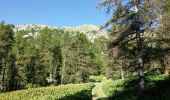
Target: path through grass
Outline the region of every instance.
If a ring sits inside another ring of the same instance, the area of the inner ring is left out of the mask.
[[[107,100],[107,95],[105,95],[102,89],[102,83],[95,83],[95,86],[92,91],[93,99],[91,100]]]

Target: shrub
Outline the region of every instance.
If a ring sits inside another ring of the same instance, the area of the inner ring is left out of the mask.
[[[38,88],[31,88],[31,89],[15,91],[6,93],[1,93],[0,96],[0,100],[86,100],[91,99],[91,93],[92,89],[94,86],[94,84],[90,83],[86,83],[84,84],[73,84],[57,86],[44,87]]]
[[[27,85],[26,83],[25,89],[34,88],[40,87],[40,86],[35,84],[29,83]]]
[[[102,76],[104,75],[99,75],[97,76],[90,76],[89,81],[92,82],[100,82],[106,80],[106,77]]]

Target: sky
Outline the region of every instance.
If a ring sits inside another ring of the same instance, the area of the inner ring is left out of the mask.
[[[90,24],[100,26],[104,24],[104,22],[110,17],[102,10],[97,9],[95,8],[96,4],[101,0],[0,0],[0,18],[1,22],[3,19],[5,22],[5,23],[17,25],[26,24],[38,24],[54,26],[77,26],[86,24]]]

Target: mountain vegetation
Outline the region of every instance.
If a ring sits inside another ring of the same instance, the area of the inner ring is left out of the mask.
[[[170,77],[169,75],[170,67],[170,0],[101,0],[97,6],[97,8],[106,10],[107,13],[112,15],[111,17],[103,26],[99,27],[91,25],[86,25],[74,27],[55,27],[43,25],[26,24],[24,25],[15,26],[11,24],[6,24],[2,21],[0,25],[0,89],[2,100],[40,99],[49,100],[78,100],[88,100],[92,99],[103,100],[169,100],[170,96]],[[92,96],[92,91],[94,95],[99,97]]]

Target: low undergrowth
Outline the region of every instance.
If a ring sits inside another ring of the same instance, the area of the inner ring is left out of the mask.
[[[11,92],[3,93],[0,94],[0,100],[90,100],[92,95],[91,94],[92,89],[94,86],[94,84],[92,83],[86,83],[84,84],[73,84],[57,86],[44,87],[38,88],[33,88],[25,90],[20,90]]]

